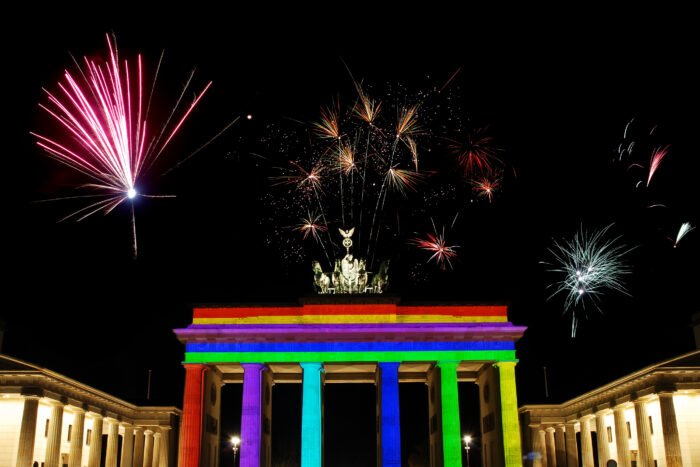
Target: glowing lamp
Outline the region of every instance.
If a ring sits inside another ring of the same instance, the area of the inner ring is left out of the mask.
[[[240,438],[236,436],[232,436],[234,437],[231,437],[231,442],[234,446],[238,446],[240,443]]]
[[[127,196],[129,199],[133,199],[137,194],[136,190],[132,187],[127,192]]]

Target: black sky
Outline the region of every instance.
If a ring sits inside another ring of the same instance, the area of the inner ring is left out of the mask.
[[[379,11],[355,4],[310,10],[220,9],[198,4],[193,11],[122,9],[118,12],[47,10],[26,8],[3,33],[5,48],[5,179],[5,301],[0,316],[7,324],[3,352],[52,369],[134,402],[143,402],[148,368],[153,370],[152,402],[181,405],[183,349],[170,330],[190,324],[192,304],[251,300],[290,301],[311,291],[308,264],[286,265],[263,242],[261,197],[270,189],[266,171],[250,152],[267,128],[287,117],[308,122],[334,95],[352,95],[353,89],[342,59],[358,78],[370,83],[403,82],[408,88],[443,82],[461,68],[452,86],[459,87],[465,120],[488,127],[518,172],[495,202],[469,209],[456,270],[432,274],[430,281],[416,288],[395,269],[392,293],[411,299],[503,300],[510,304],[510,320],[530,328],[518,345],[520,403],[544,402],[543,366],[548,367],[550,401],[563,401],[649,363],[694,349],[689,323],[696,306],[698,231],[691,232],[675,250],[667,239],[686,220],[697,226],[698,38],[687,11],[521,8],[517,10],[471,8],[464,12],[437,7],[408,12],[405,6]],[[42,87],[53,87],[74,57],[103,55],[106,32],[115,32],[123,56],[139,52],[154,62],[164,48],[163,93],[176,93],[193,66],[200,85],[211,79],[215,83],[167,160],[174,164],[238,115],[253,114],[168,176],[148,179],[158,192],[177,194],[174,200],[145,200],[138,207],[139,258],[131,259],[129,212],[118,212],[77,223],[55,223],[74,205],[35,202],[66,193],[65,186],[81,182],[41,154],[28,132],[47,128],[47,120],[38,107]],[[602,300],[603,312],[581,323],[577,339],[569,338],[569,316],[561,316],[561,299],[547,300],[546,286],[552,279],[541,264],[553,239],[572,235],[578,227],[599,228],[612,223],[625,244],[638,247],[627,257],[634,270],[627,283],[631,296],[612,293]],[[636,190],[626,167],[612,162],[626,125],[633,117],[640,136],[657,124],[655,140],[673,147],[656,175],[654,190]],[[667,208],[646,208],[660,202]]]

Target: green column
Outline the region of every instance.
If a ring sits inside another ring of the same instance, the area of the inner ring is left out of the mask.
[[[322,467],[322,429],[321,378],[321,374],[323,367],[322,363],[314,362],[302,362],[300,364],[303,370],[302,403],[301,467]]]
[[[521,442],[518,415],[515,373],[515,366],[517,362],[513,361],[503,361],[494,364],[498,369],[499,373],[500,389],[501,413],[505,467],[522,466]]]
[[[441,411],[443,443],[443,465],[446,467],[462,467],[462,455],[458,392],[457,373],[457,367],[460,362],[439,362],[435,365],[440,368],[441,396]]]

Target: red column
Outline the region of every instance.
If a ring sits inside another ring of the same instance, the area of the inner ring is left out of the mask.
[[[203,396],[204,373],[208,367],[203,364],[183,364],[186,370],[186,375],[180,441],[180,467],[199,467],[202,434]]]

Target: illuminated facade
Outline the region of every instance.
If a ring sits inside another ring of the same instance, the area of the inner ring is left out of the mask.
[[[579,460],[584,467],[605,466],[609,460],[614,460],[618,466],[665,467],[700,466],[700,349],[687,354],[650,366],[559,405],[529,405],[519,408],[523,441],[530,455],[531,465],[549,467],[579,465]]]
[[[181,411],[174,407],[139,407],[54,372],[4,355],[0,355],[0,467],[60,466],[79,467],[175,467],[178,433]]]
[[[181,467],[217,467],[220,435],[220,388],[227,383],[243,383],[240,465],[250,467],[271,466],[272,384],[302,383],[301,462],[302,467],[320,467],[323,462],[323,385],[335,383],[375,383],[377,387],[377,457],[379,466],[401,466],[399,396],[399,382],[425,382],[428,386],[430,449],[431,466],[461,466],[462,454],[457,382],[462,381],[476,382],[480,387],[483,445],[486,466],[518,466],[522,464],[514,369],[516,364],[514,345],[526,329],[508,323],[506,306],[451,304],[408,305],[388,296],[343,296],[321,295],[286,306],[239,305],[193,309],[193,325],[173,331],[186,346],[185,360],[186,376],[179,458]]]

